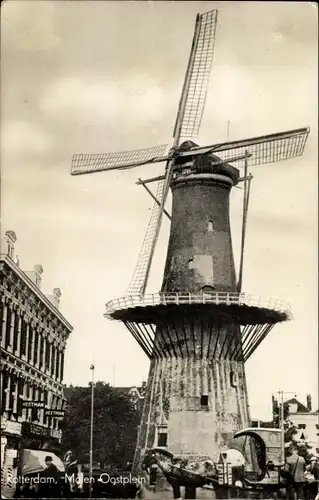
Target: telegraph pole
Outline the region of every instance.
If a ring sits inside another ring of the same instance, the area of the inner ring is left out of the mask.
[[[280,400],[280,419],[281,439],[281,463],[283,464],[285,460],[285,450],[284,431],[284,392],[282,391],[278,391],[278,393]]]
[[[292,392],[288,392],[280,390],[278,393],[280,404],[280,419],[279,426],[281,430],[281,453],[282,463],[284,463],[285,459],[285,450],[284,429],[284,395],[287,394],[296,394]]]
[[[89,462],[89,498],[92,498],[92,488],[93,466],[93,440],[94,418],[94,371],[95,367],[93,362],[90,367],[90,370],[92,370],[91,389],[91,408],[90,429],[90,441]]]

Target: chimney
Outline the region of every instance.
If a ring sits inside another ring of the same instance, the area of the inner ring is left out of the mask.
[[[62,296],[60,288],[54,288],[53,290],[53,294],[52,301],[57,310],[58,309],[59,309],[60,300],[61,294]]]
[[[36,285],[40,290],[41,288],[41,284],[42,278],[41,276],[43,272],[43,269],[41,265],[39,264],[33,266],[33,270],[31,271],[25,271],[25,273]]]
[[[42,278],[41,276],[43,272],[43,270],[42,266],[38,264],[33,267],[34,275],[35,279],[35,283],[40,290],[41,288],[41,284]]]
[[[17,239],[15,232],[11,230],[9,230],[5,232],[5,235],[3,239],[5,240],[5,251],[4,253],[10,257],[12,260],[14,257],[14,245]]]
[[[307,403],[307,407],[309,410],[310,412],[312,409],[312,403],[311,396],[309,393],[306,398]]]

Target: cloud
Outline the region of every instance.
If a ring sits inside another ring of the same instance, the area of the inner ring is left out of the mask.
[[[53,81],[45,90],[39,102],[41,110],[48,114],[57,117],[76,119],[83,121],[87,124],[94,123],[101,120],[103,124],[107,124],[110,120],[128,118],[137,119],[141,122],[160,118],[164,115],[166,97],[163,90],[158,86],[154,80],[144,75],[136,75],[120,84],[112,80],[92,80],[70,76]]]
[[[60,44],[61,40],[55,31],[55,6],[53,2],[47,1],[43,2],[35,1],[16,1],[14,2],[5,2],[4,6],[3,21],[3,26],[5,33],[11,36],[15,47],[20,50],[27,51],[39,51],[48,50],[53,48]]]
[[[36,125],[31,122],[23,121],[13,121],[3,125],[1,136],[2,146],[2,150],[4,154],[16,155],[18,156],[27,153],[34,153],[34,154],[47,152],[51,149],[52,143],[49,135],[47,134]]]

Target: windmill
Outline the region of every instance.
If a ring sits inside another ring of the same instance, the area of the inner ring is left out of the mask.
[[[135,467],[147,448],[154,446],[168,446],[172,452],[183,455],[193,453],[211,456],[223,447],[232,434],[249,423],[249,415],[244,363],[260,344],[275,324],[291,318],[289,307],[279,301],[263,299],[242,293],[242,279],[247,218],[252,175],[248,171],[249,167],[290,159],[303,154],[310,128],[302,128],[251,138],[199,146],[194,140],[198,134],[203,113],[213,58],[218,14],[217,9],[197,16],[191,50],[174,128],[172,146],[163,145],[131,151],[103,154],[77,154],[73,157],[71,173],[77,175],[113,170],[125,170],[148,164],[161,163],[165,165],[162,175],[138,181],[155,200],[135,271],[125,296],[106,304],[106,317],[123,322],[151,361],[147,390],[135,457]],[[163,283],[160,293],[145,294],[163,216],[170,218],[171,226]],[[231,188],[243,182],[243,206],[240,263],[237,279],[235,272],[229,220],[229,197]],[[168,213],[165,206],[170,187],[173,195],[172,215]],[[155,195],[148,186],[154,182],[158,182]]]

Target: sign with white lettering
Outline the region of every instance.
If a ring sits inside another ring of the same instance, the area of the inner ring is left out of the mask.
[[[24,422],[22,425],[22,431],[23,435],[27,436],[44,437],[49,437],[50,435],[50,429],[47,428],[33,423],[28,422]]]
[[[47,417],[51,417],[64,418],[65,413],[64,410],[49,409],[45,409],[45,416]]]
[[[27,400],[22,402],[22,407],[25,408],[34,408],[41,409],[45,406],[43,401],[27,401]]]

